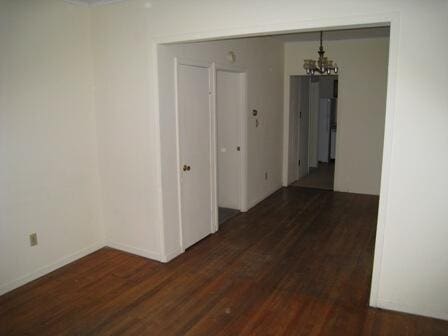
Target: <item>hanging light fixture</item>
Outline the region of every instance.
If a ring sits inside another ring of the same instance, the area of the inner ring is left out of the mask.
[[[325,52],[322,45],[323,31],[320,31],[320,46],[318,51],[319,57],[317,61],[310,59],[305,59],[303,67],[306,71],[306,75],[314,75],[315,73],[324,74],[338,73],[338,67],[336,63],[333,64],[333,61],[328,59],[327,57],[324,57]]]

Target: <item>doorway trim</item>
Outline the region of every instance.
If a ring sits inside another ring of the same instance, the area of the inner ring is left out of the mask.
[[[218,191],[217,184],[217,137],[217,121],[216,117],[217,101],[217,91],[216,87],[217,83],[217,72],[221,71],[241,74],[243,82],[241,95],[242,95],[241,109],[239,114],[241,147],[240,173],[239,206],[241,212],[246,212],[248,209],[247,184],[247,167],[248,163],[247,148],[248,141],[247,138],[247,113],[248,109],[247,96],[247,70],[244,68],[232,65],[217,63],[213,63],[212,67],[213,69],[212,73],[213,75],[212,85],[213,91],[213,104],[214,108],[213,117],[214,121],[213,128],[214,135],[213,139],[215,151],[215,159],[214,157],[215,167],[213,173],[215,176],[215,194],[216,224],[218,227],[218,215],[217,211],[218,207],[217,198]]]
[[[174,87],[175,109],[175,122],[176,144],[177,179],[177,195],[179,207],[178,209],[179,223],[179,231],[180,253],[185,252],[183,237],[182,197],[181,168],[180,137],[179,110],[179,84],[178,80],[179,70],[179,66],[183,65],[203,68],[208,70],[209,90],[209,111],[211,115],[210,122],[210,126],[209,139],[212,147],[213,145],[213,139],[215,138],[213,125],[215,118],[213,94],[213,80],[213,63],[200,61],[184,58],[174,57]],[[211,216],[212,220],[210,229],[213,234],[217,229],[217,223],[214,221],[217,220],[217,214],[212,213],[216,207],[214,203],[216,191],[213,178],[213,172],[215,168],[215,156],[213,153],[212,148],[210,148],[210,157],[211,183],[210,193],[211,203]]]
[[[189,32],[166,35],[153,36],[148,42],[152,47],[152,73],[154,121],[156,125],[160,125],[160,116],[158,60],[157,48],[159,44],[163,44],[226,39],[314,31],[325,29],[330,30],[369,27],[375,27],[389,25],[390,29],[386,109],[381,178],[380,195],[372,277],[370,296],[370,305],[374,307],[389,307],[379,297],[379,291],[381,276],[384,239],[387,223],[388,196],[390,183],[394,128],[394,119],[396,103],[396,88],[399,50],[400,34],[400,15],[398,11],[389,11],[372,14],[342,15],[335,17],[325,17],[311,20],[291,21],[282,21],[272,24],[243,26],[235,28],[230,28],[206,30],[199,32]],[[166,247],[167,239],[163,211],[165,204],[163,203],[161,182],[157,183],[159,191],[158,204],[162,212],[158,219],[162,260],[167,261],[178,255],[177,251],[168,251]],[[161,128],[155,127],[155,146],[158,150],[156,161],[158,181],[162,181],[162,159]],[[288,116],[284,115],[284,132],[283,137],[284,149],[289,136],[288,131],[285,127],[288,122]],[[283,182],[285,177],[283,168]]]

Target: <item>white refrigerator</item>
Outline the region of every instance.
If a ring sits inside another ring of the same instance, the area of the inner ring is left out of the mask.
[[[335,99],[327,98],[321,98],[319,104],[318,127],[318,161],[321,162],[328,163],[330,159],[334,159],[336,132],[336,127],[335,123],[336,117],[335,115],[336,111],[336,103]]]

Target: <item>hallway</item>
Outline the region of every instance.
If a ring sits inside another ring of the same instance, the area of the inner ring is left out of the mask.
[[[246,213],[242,213],[226,222],[218,232],[194,245],[179,257],[165,264],[108,248],[103,249],[0,297],[0,335],[9,335],[274,335],[448,335],[448,322],[405,314],[369,308],[368,304],[374,247],[378,197],[292,187],[280,190]]]
[[[304,176],[297,181],[292,184],[294,186],[309,188],[321,189],[326,190],[333,190],[334,186],[334,176],[335,164],[334,162],[326,163],[321,162],[317,168],[310,167],[309,175]]]

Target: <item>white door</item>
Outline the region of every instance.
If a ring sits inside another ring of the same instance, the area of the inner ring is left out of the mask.
[[[301,77],[299,87],[299,110],[297,111],[299,120],[299,179],[304,176],[309,175],[309,108],[310,110],[309,102],[309,98],[310,82],[309,77]]]
[[[235,209],[240,209],[241,195],[241,148],[242,141],[241,118],[243,99],[243,78],[241,73],[219,70],[216,73],[216,108],[217,130],[217,154],[218,206],[221,207]]]
[[[178,64],[177,75],[178,116],[179,138],[180,190],[182,235],[182,248],[185,249],[202,239],[212,232],[212,205],[211,144],[211,120],[210,97],[210,81],[209,68],[197,66]]]

